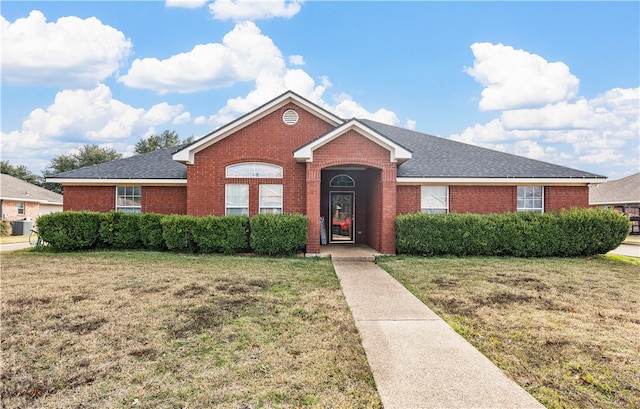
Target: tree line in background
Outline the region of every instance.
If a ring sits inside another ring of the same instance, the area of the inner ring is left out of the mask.
[[[71,152],[67,154],[61,154],[54,157],[43,171],[42,175],[38,175],[29,170],[25,165],[19,165],[15,166],[6,161],[0,161],[0,173],[6,174],[55,192],[62,193],[62,186],[59,184],[46,182],[46,177],[56,174],[73,170],[101,163],[108,162],[122,158],[122,154],[111,148],[88,144],[79,148],[77,152]],[[134,152],[137,154],[147,153],[166,148],[177,146],[181,144],[190,143],[194,140],[192,136],[181,141],[177,133],[173,131],[166,130],[159,135],[152,135],[147,138],[142,138],[135,146]]]

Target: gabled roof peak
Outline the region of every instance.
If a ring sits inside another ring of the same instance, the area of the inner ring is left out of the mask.
[[[366,138],[389,151],[390,155],[390,161],[401,163],[411,159],[412,155],[411,152],[402,146],[356,118],[347,121],[333,130],[321,136],[299,148],[294,153],[294,158],[299,162],[313,162],[313,152],[317,149],[321,147],[349,131],[354,130]]]
[[[196,153],[201,151],[232,134],[264,117],[278,109],[292,102],[298,106],[312,113],[318,117],[336,126],[344,123],[344,120],[314,103],[290,90],[260,106],[248,113],[202,137],[183,149],[177,152],[173,155],[173,159],[179,162],[190,164],[194,164],[194,158]]]

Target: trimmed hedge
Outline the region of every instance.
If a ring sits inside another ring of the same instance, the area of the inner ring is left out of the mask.
[[[99,231],[101,241],[106,247],[110,247],[116,249],[136,249],[144,247],[141,239],[140,228],[140,215],[135,213],[113,212],[103,214],[103,219],[100,225]]]
[[[161,222],[162,218],[167,216],[160,214],[147,213],[139,215],[139,220],[140,238],[144,248],[151,250],[162,251],[167,249],[163,236],[163,228]]]
[[[162,231],[163,239],[168,250],[178,252],[194,253],[197,252],[198,247],[192,235],[192,227],[197,223],[197,218],[189,215],[170,215],[161,219]]]
[[[226,216],[222,217],[210,216],[206,216],[197,219],[192,229],[192,235],[201,253],[213,253],[236,254],[249,250],[249,240],[248,236],[249,226],[249,218],[246,216]]]
[[[94,212],[81,212],[67,211],[65,212],[53,213],[41,216],[37,220],[37,226],[40,237],[55,250],[60,251],[70,251],[94,248],[100,244],[100,225],[105,214]]]
[[[483,215],[469,214],[453,214],[431,215],[424,213],[401,215],[396,220],[396,246],[398,253],[433,256],[438,255],[471,256],[566,257],[603,254],[618,247],[627,236],[630,222],[626,216],[610,210],[573,209],[559,212],[541,213],[527,212]]]
[[[70,211],[50,214],[40,217],[37,223],[41,237],[56,251],[70,251],[96,248],[166,250],[187,253],[212,253],[235,254],[254,250],[257,254],[286,255],[303,251],[306,245],[307,229],[307,218],[299,215],[259,215],[250,220],[248,216],[199,217],[184,215],[141,214],[117,212],[103,213]]]
[[[212,216],[198,217],[186,215],[171,215],[160,219],[163,231],[163,238],[167,248],[172,251],[181,252],[190,252],[235,254],[248,250],[249,246],[248,234],[249,218],[245,216],[228,216],[220,217]]]
[[[307,239],[307,217],[296,214],[258,214],[251,219],[250,228],[251,226],[250,241],[251,247],[256,253],[266,255],[292,255],[305,250]]]

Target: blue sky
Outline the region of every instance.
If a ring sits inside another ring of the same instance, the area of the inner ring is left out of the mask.
[[[345,118],[361,117],[595,173],[617,179],[640,171],[640,2],[371,2],[202,0],[170,1],[70,2],[1,2],[2,56],[2,159],[40,173],[53,157],[90,143],[111,147],[128,156],[139,139],[169,128],[183,137],[199,137],[290,89]]]

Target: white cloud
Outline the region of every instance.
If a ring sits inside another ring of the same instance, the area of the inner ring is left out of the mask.
[[[131,52],[132,44],[123,33],[103,23],[95,17],[84,19],[76,17],[61,17],[54,23],[48,23],[42,12],[34,10],[25,18],[19,18],[12,24],[0,16],[2,40],[2,76],[7,82],[20,85],[55,85],[92,86],[115,73]]]
[[[225,20],[242,21],[247,20],[254,21],[262,19],[281,18],[290,18],[296,15],[300,11],[303,0],[216,0],[209,5],[209,9],[214,18],[220,20]]]
[[[152,58],[136,59],[127,74],[117,80],[130,87],[148,89],[164,94],[169,92],[188,93],[229,86],[239,82],[255,80],[261,72],[282,72],[286,64],[279,49],[275,46],[270,38],[261,34],[260,30],[253,22],[245,22],[236,25],[234,29],[224,37],[222,43],[212,43],[195,46],[191,51],[175,55],[163,60]]]
[[[538,109],[527,109],[504,111],[501,115],[501,121],[506,129],[598,129],[596,128],[609,129],[624,125],[624,119],[615,113],[604,108],[595,106],[585,99],[581,99],[573,103],[564,101],[554,104],[550,104]]]
[[[155,125],[166,124],[188,115],[181,105],[157,104],[147,110],[133,107],[113,98],[110,90],[106,85],[100,84],[93,89],[87,90],[81,89],[61,91],[57,94],[53,103],[45,109],[38,108],[32,111],[28,118],[23,121],[21,129],[2,134],[1,146],[4,159],[31,157],[35,158],[52,157],[57,154],[65,153],[72,149],[85,144],[95,144],[125,149],[131,142],[131,138],[143,133]],[[17,163],[25,161],[18,159]]]
[[[166,0],[165,3],[166,7],[183,8],[197,8],[201,7],[206,4],[207,0]]]
[[[303,56],[299,55],[292,55],[288,57],[289,63],[293,65],[305,65],[305,62]]]
[[[570,166],[580,163],[599,169],[601,174],[622,175],[636,172],[640,167],[640,88],[627,89],[617,88],[607,91],[593,99],[577,96],[579,81],[562,62],[549,63],[540,56],[500,44],[476,43],[471,46],[475,57],[474,67],[464,70],[481,84],[485,86],[480,103],[480,110],[500,110],[498,117],[484,124],[475,124],[458,134],[450,135],[452,139],[531,158]]]
[[[474,43],[471,48],[475,57],[474,65],[470,68],[465,68],[465,72],[486,88],[482,92],[482,97],[479,104],[480,110],[504,110],[531,107],[537,107],[574,98],[578,94],[579,80],[569,70],[568,66],[561,62],[548,62],[540,56],[502,44],[480,43]]]
[[[497,118],[485,124],[479,124],[469,127],[459,134],[450,135],[452,139],[548,162],[563,164],[607,165],[608,169],[618,168],[617,174],[630,174],[640,169],[640,158],[637,153],[640,136],[640,88],[630,89],[618,89],[608,91],[597,97],[589,100],[581,98],[574,103],[564,101],[537,109],[532,109],[505,111]]]
[[[341,94],[338,98],[338,103],[333,109],[336,114],[341,117],[346,119],[355,118],[368,119],[392,125],[399,125],[399,120],[395,113],[384,108],[381,108],[375,112],[370,112],[356,102],[347,94]]]

